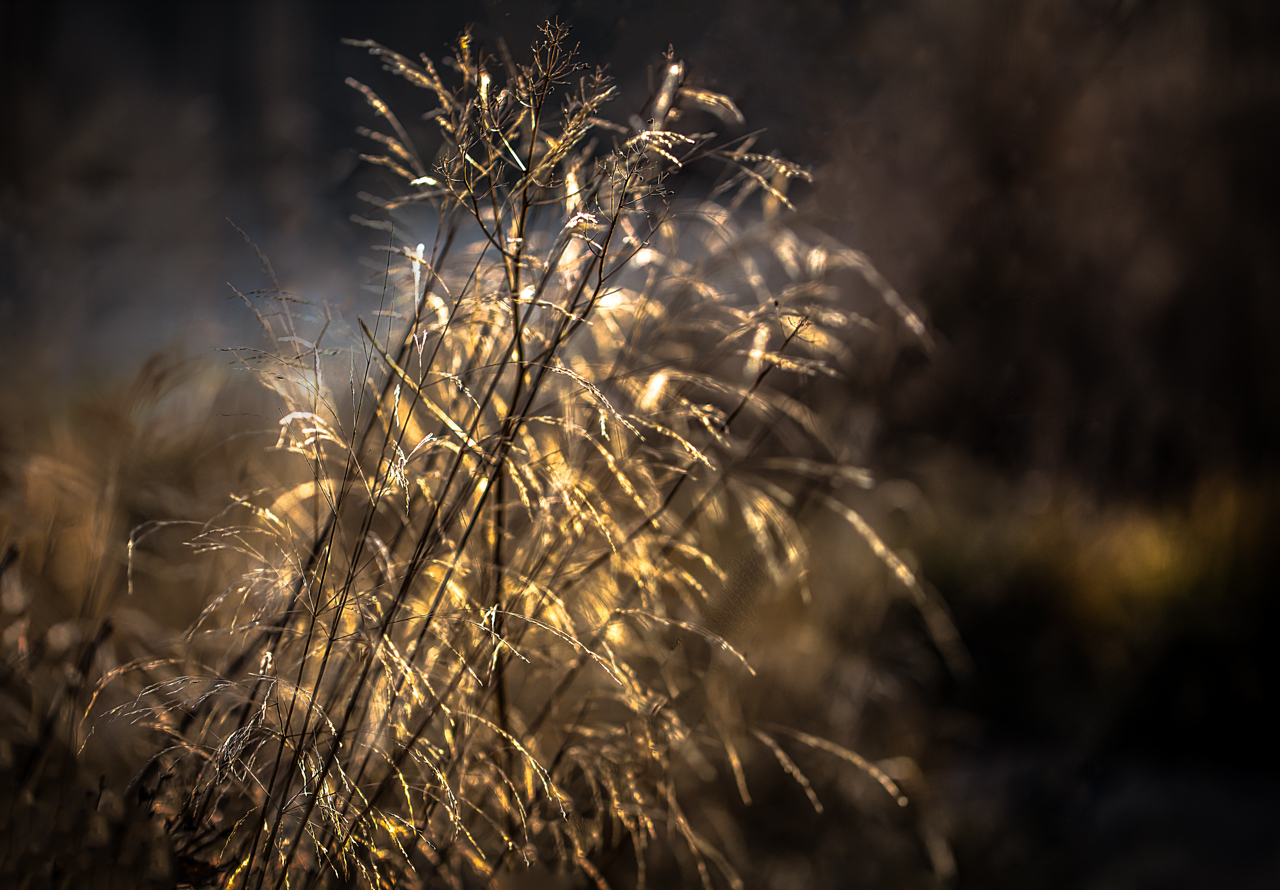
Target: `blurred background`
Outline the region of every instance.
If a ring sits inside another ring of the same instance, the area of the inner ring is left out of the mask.
[[[868,253],[935,333],[934,355],[909,347],[849,382],[853,426],[882,485],[864,506],[884,535],[948,602],[976,669],[953,677],[926,643],[914,611],[890,603],[872,621],[843,601],[828,605],[823,640],[803,643],[828,653],[795,717],[816,731],[830,724],[891,767],[921,802],[910,830],[852,803],[815,818],[798,789],[780,782],[740,818],[742,835],[760,864],[758,886],[1177,887],[1280,885],[1280,777],[1264,715],[1275,706],[1280,440],[1280,29],[1280,7],[1268,0],[797,0],[386,2],[275,0],[175,3],[2,0],[0,25],[0,404],[85,399],[131,378],[157,350],[216,365],[219,348],[252,339],[251,318],[225,285],[258,286],[258,261],[228,218],[269,255],[285,288],[343,306],[360,290],[371,233],[347,221],[378,174],[359,163],[367,106],[342,80],[354,75],[403,109],[422,102],[340,38],[372,38],[404,53],[440,56],[469,22],[480,41],[527,48],[545,18],[571,21],[587,62],[609,65],[622,88],[617,109],[641,106],[650,70],[670,44],[699,84],[734,98],[763,147],[811,168],[816,181],[798,196],[800,219]],[[6,450],[21,438],[17,408],[0,425]]]

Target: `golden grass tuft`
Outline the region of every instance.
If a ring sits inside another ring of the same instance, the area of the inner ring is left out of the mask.
[[[737,692],[753,670],[740,645],[760,604],[804,590],[810,553],[799,512],[814,509],[869,540],[890,564],[910,574],[838,494],[841,483],[870,484],[824,419],[795,397],[795,379],[835,375],[877,326],[855,310],[841,276],[860,274],[912,332],[925,329],[861,254],[784,224],[789,182],[808,176],[789,162],[675,128],[679,111],[697,106],[729,121],[739,115],[729,99],[687,84],[683,66],[669,57],[647,108],[621,125],[601,116],[614,91],[607,77],[577,63],[564,26],[548,24],[528,66],[494,61],[464,34],[444,76],[426,56],[413,61],[371,41],[353,41],[428,96],[444,145],[430,163],[376,92],[354,80],[380,122],[372,161],[401,183],[364,223],[385,234],[377,308],[352,320],[271,285],[242,297],[262,323],[266,344],[230,352],[277,400],[276,462],[261,466],[215,520],[194,528],[195,550],[222,559],[219,581],[185,634],[130,657],[106,659],[102,643],[83,643],[82,681],[66,695],[92,727],[126,723],[152,744],[128,792],[163,827],[171,874],[190,884],[250,888],[476,886],[525,867],[575,871],[599,885],[624,853],[641,887],[654,849],[668,850],[706,885],[743,883],[680,785],[684,770],[724,772],[749,801],[742,751],[762,750],[818,800],[786,747],[819,750],[869,773],[892,802],[905,803],[892,779],[852,751],[805,733],[751,725]],[[117,596],[146,562],[142,539],[170,526],[136,526],[112,569]],[[676,201],[671,188],[685,169],[721,169],[706,201]],[[434,232],[421,243],[406,234],[425,224]]]

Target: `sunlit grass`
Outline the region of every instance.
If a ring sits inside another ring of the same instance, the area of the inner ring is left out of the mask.
[[[274,455],[192,539],[199,552],[219,556],[224,576],[185,635],[131,659],[106,656],[102,640],[82,643],[80,681],[64,698],[81,710],[75,738],[115,722],[143,727],[155,745],[130,787],[143,790],[188,880],[237,887],[481,885],[499,873],[531,866],[575,870],[600,883],[602,855],[627,854],[642,885],[651,848],[668,849],[707,885],[741,880],[679,790],[682,763],[725,771],[749,801],[741,751],[764,750],[821,806],[789,750],[817,750],[869,773],[893,802],[906,803],[892,779],[855,753],[809,733],[748,725],[736,692],[754,670],[739,643],[761,601],[806,593],[810,548],[800,512],[817,511],[865,539],[919,601],[945,651],[949,626],[905,566],[839,496],[840,484],[870,484],[826,419],[796,396],[796,380],[838,375],[877,324],[856,311],[840,276],[861,275],[917,337],[925,328],[860,253],[784,225],[789,183],[807,175],[789,162],[675,128],[681,108],[739,118],[728,98],[686,85],[684,66],[668,58],[649,106],[621,125],[601,117],[614,91],[607,78],[576,63],[564,28],[549,24],[527,67],[490,59],[464,35],[447,76],[369,41],[356,42],[429,97],[444,143],[434,160],[423,157],[392,110],[360,83],[380,129],[365,131],[402,187],[365,220],[384,240],[377,306],[353,319],[280,288],[267,263],[268,287],[241,296],[261,322],[265,344],[229,352],[273,393],[279,410]],[[706,201],[675,200],[676,177],[693,164],[723,169]],[[115,596],[130,596],[144,538],[163,528],[155,522],[130,531]],[[105,610],[82,609],[86,627]],[[122,532],[99,533],[104,548]]]

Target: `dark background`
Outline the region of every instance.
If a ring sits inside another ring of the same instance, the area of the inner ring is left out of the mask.
[[[204,357],[251,330],[222,282],[255,287],[258,266],[228,216],[269,253],[286,287],[341,304],[363,281],[356,260],[372,239],[347,221],[370,174],[356,159],[368,114],[343,79],[351,74],[397,103],[421,101],[339,38],[373,38],[404,53],[439,56],[469,21],[480,39],[527,47],[539,22],[554,15],[572,23],[586,60],[610,65],[622,86],[621,109],[643,102],[647,69],[671,43],[699,82],[733,97],[769,148],[812,168],[816,183],[800,196],[800,217],[867,252],[932,327],[941,346],[932,358],[907,348],[894,366],[855,383],[877,406],[870,460],[901,497],[884,508],[892,543],[910,550],[953,608],[978,670],[968,683],[925,670],[909,693],[920,760],[963,887],[1271,887],[1280,882],[1275,741],[1262,727],[1275,702],[1276,458],[1280,444],[1280,172],[1280,6],[1265,0],[974,0],[666,2],[16,2],[0,8],[0,368],[8,394],[33,386],[75,394],[128,376],[158,348]],[[858,847],[856,819],[790,836],[774,816],[760,837],[820,864],[818,845]],[[884,870],[812,864],[825,885],[917,886]]]

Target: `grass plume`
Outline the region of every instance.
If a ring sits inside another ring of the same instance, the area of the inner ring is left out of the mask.
[[[530,865],[578,871],[600,885],[615,854],[630,854],[641,886],[653,848],[666,847],[706,885],[743,883],[680,790],[684,764],[710,764],[734,776],[744,802],[750,798],[739,749],[765,750],[821,806],[786,744],[823,751],[869,773],[891,801],[906,803],[894,781],[856,753],[802,732],[750,725],[736,691],[754,671],[739,645],[760,602],[805,588],[809,554],[801,511],[820,511],[866,538],[910,588],[915,579],[838,494],[840,483],[870,484],[822,419],[796,397],[796,380],[836,376],[877,325],[854,308],[841,276],[858,274],[922,341],[925,328],[861,254],[785,225],[789,183],[808,175],[787,161],[677,128],[679,115],[696,107],[727,121],[741,118],[730,99],[686,83],[685,67],[669,55],[647,107],[620,124],[603,116],[614,90],[607,76],[576,61],[565,27],[548,24],[527,65],[490,58],[464,34],[443,75],[428,58],[411,59],[371,41],[351,41],[427,95],[443,147],[429,160],[373,88],[353,81],[378,120],[368,161],[387,169],[400,186],[363,221],[384,238],[377,308],[352,320],[270,283],[242,297],[262,323],[264,346],[229,351],[272,392],[279,408],[273,463],[193,540],[235,570],[172,649],[90,670],[102,643],[82,649],[97,692],[71,695],[101,723],[128,718],[158,743],[131,786],[144,789],[187,883],[249,888],[475,886]],[[706,200],[678,200],[673,186],[686,169],[717,170]],[[124,579],[131,585],[138,544],[148,525],[129,536]],[[921,608],[945,631],[945,614],[922,599]]]

